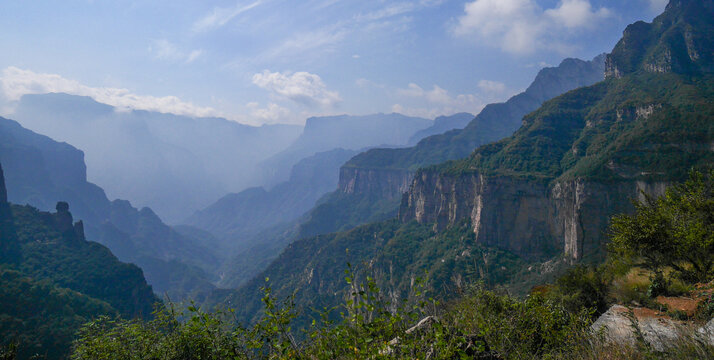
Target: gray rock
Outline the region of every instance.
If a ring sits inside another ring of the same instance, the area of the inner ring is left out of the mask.
[[[638,337],[640,337],[655,350],[660,352],[665,350],[669,345],[674,343],[680,339],[681,330],[679,324],[672,320],[667,318],[652,316],[636,316],[633,311],[621,305],[614,305],[605,313],[596,320],[591,327],[593,333],[602,337],[604,341],[609,342],[632,346],[636,344]]]
[[[702,335],[705,341],[712,345],[714,345],[714,319],[712,319],[706,324],[698,329],[698,333]]]
[[[633,316],[629,309],[621,305],[613,305],[608,311],[603,314],[595,321],[591,327],[592,331],[597,335],[603,336],[603,340],[628,345],[635,345],[637,337],[635,325],[633,321]]]

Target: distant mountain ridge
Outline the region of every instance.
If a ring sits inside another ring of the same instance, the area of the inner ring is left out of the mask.
[[[458,124],[468,119],[466,128],[448,131],[446,133],[425,138],[414,147],[390,149],[372,149],[355,156],[340,168],[337,190],[325,196],[289,231],[269,232],[269,243],[274,245],[271,249],[275,257],[281,249],[274,244],[287,244],[295,240],[333,232],[345,231],[365,223],[385,220],[397,216],[402,194],[408,190],[415,172],[412,168],[421,163],[429,164],[433,161],[446,161],[452,156],[467,156],[473,148],[467,151],[468,146],[476,146],[487,140],[493,141],[511,134],[521,123],[522,116],[538,107],[542,101],[577,87],[603,80],[604,69],[604,54],[591,61],[565,59],[559,67],[542,69],[527,91],[513,97],[505,103],[488,105],[476,118],[466,113],[437,118],[432,127],[417,132],[415,136]],[[228,285],[238,285],[254,272],[243,271],[252,263],[256,254],[261,253],[255,260],[265,266],[266,251],[257,246],[254,250],[236,255],[235,260],[230,262],[236,269],[227,271],[227,275]],[[408,159],[421,159],[411,164]],[[408,161],[403,164],[388,161]]]
[[[217,256],[211,248],[200,244],[198,240],[179,234],[163,223],[151,209],[145,208],[141,210],[133,208],[129,202],[120,200],[109,201],[101,188],[87,181],[84,153],[65,143],[60,143],[26,129],[13,120],[0,118],[0,161],[5,165],[5,177],[10,201],[19,204],[29,204],[45,211],[53,210],[58,200],[71,203],[75,217],[83,220],[87,235],[92,239],[108,246],[122,261],[133,262],[143,267],[152,264],[151,268],[147,268],[146,277],[159,293],[169,292],[176,296],[168,284],[159,282],[168,273],[175,277],[182,277],[193,285],[188,285],[189,289],[194,287],[206,290],[212,287],[209,273],[217,267]],[[181,266],[177,266],[176,261],[180,262]]]
[[[90,98],[58,93],[23,96],[12,116],[26,128],[69,143],[84,151],[89,171],[89,179],[103,187],[111,197],[127,199],[140,207],[149,206],[166,221],[174,224],[226,194],[261,184],[262,180],[256,170],[257,163],[282,150],[295,140],[302,130],[300,126],[280,125],[250,126],[219,118],[196,118],[145,111],[122,112],[111,106],[99,103]]]
[[[261,165],[266,174],[266,178],[272,179],[265,184],[269,187],[288,179],[290,169],[299,161],[320,152],[328,151],[339,148],[350,150],[359,150],[379,146],[405,146],[416,132],[433,125],[433,121],[423,118],[411,117],[396,113],[391,114],[377,114],[358,116],[347,115],[315,117],[308,118],[302,134],[286,149],[264,161]]]
[[[183,223],[208,231],[222,239],[235,242],[254,235],[258,232],[278,224],[294,220],[311,208],[318,199],[336,186],[338,177],[338,169],[346,160],[355,155],[356,151],[340,149],[318,153],[302,160],[292,167],[290,178],[268,190],[261,187],[248,189],[236,194],[228,194],[209,207],[196,213]]]
[[[607,60],[609,69],[620,68],[618,76],[611,72],[606,80],[556,96],[522,119],[522,125],[512,136],[477,148],[469,157],[419,169],[400,205],[399,218],[367,224],[348,231],[303,238],[291,244],[266,270],[235,292],[215,292],[213,301],[239,306],[238,316],[245,321],[253,320],[260,303],[254,299],[268,277],[274,296],[292,296],[298,309],[328,308],[351,298],[351,288],[340,273],[348,263],[365,271],[358,282],[370,275],[393,304],[411,295],[416,278],[426,276],[431,290],[447,296],[463,284],[479,280],[503,285],[511,281],[522,281],[525,292],[531,288],[523,279],[551,276],[559,266],[601,259],[610,215],[633,211],[631,201],[644,193],[658,196],[673,181],[683,180],[691,169],[710,169],[714,163],[714,101],[714,77],[712,59],[695,55],[714,51],[709,35],[714,29],[714,2],[673,0],[653,23],[630,26]],[[620,64],[621,59],[639,59],[629,67]]]
[[[59,359],[67,356],[75,334],[82,324],[102,315],[113,317],[120,315],[125,318],[150,318],[156,304],[160,302],[146,282],[141,269],[134,265],[122,263],[104,246],[86,239],[81,221],[75,223],[66,202],[57,202],[55,213],[42,212],[29,206],[10,205],[6,201],[3,170],[0,164],[0,346],[6,346],[11,341],[18,341],[18,355],[22,358],[29,358],[36,353],[49,355],[48,359]]]
[[[413,146],[423,139],[430,136],[441,134],[454,129],[463,129],[475,117],[473,114],[462,112],[464,113],[458,113],[446,116],[440,116],[434,119],[434,124],[428,128],[418,131],[410,138],[408,143]]]
[[[364,223],[386,219],[396,215],[402,194],[407,191],[417,168],[467,156],[478,146],[509,136],[520,126],[522,117],[540,106],[544,101],[573,89],[598,82],[604,79],[605,56],[601,55],[590,61],[566,58],[558,67],[542,69],[525,92],[514,96],[504,103],[488,105],[462,129],[457,129],[422,139],[417,145],[412,147],[392,149],[376,148],[363,152],[349,160],[340,170],[339,187],[312,210],[299,232],[299,238],[346,230]]]

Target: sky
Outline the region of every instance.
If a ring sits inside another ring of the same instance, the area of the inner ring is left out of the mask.
[[[0,5],[0,49],[0,114],[11,117],[12,109],[22,95],[30,93],[63,92],[86,96],[121,109],[139,109],[193,116],[218,116],[253,125],[280,123],[303,124],[308,116],[397,112],[430,118],[464,111],[476,114],[486,104],[503,100],[525,89],[542,67],[558,65],[566,56],[587,59],[611,50],[627,25],[638,20],[651,21],[666,6],[667,0],[424,0],[403,1],[373,0],[44,0],[1,0]]]

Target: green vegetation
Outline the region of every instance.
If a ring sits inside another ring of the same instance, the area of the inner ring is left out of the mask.
[[[31,206],[12,206],[18,240],[21,245],[21,262],[17,265],[17,269],[28,276],[37,279],[48,279],[60,286],[71,289],[108,303],[126,317],[150,317],[154,303],[158,301],[144,279],[142,270],[134,265],[119,262],[106,247],[97,243],[88,241],[75,235],[61,234],[54,224],[54,219],[50,213],[41,212]]]
[[[436,232],[430,224],[419,224],[415,222],[404,224],[393,218],[387,221],[361,226],[346,232],[327,234],[299,240],[289,245],[279,257],[260,275],[237,290],[214,293],[206,302],[207,305],[224,305],[236,308],[235,316],[242,323],[255,323],[262,315],[259,289],[264,278],[270,278],[274,293],[279,298],[294,296],[296,309],[299,314],[294,322],[300,327],[309,323],[315,309],[332,308],[340,304],[350,291],[339,269],[349,262],[359,268],[368,269],[367,273],[357,275],[362,279],[369,274],[378,286],[398,300],[411,299],[415,278],[424,278],[424,285],[438,297],[453,298],[464,292],[468,284],[478,281],[491,285],[504,284],[521,272],[531,272],[525,269],[531,264],[508,252],[482,246],[476,243],[474,234],[469,223],[465,222],[444,232]],[[525,283],[519,283],[517,288],[521,294],[543,278],[538,276]],[[334,319],[337,314],[333,313],[329,315]]]
[[[49,359],[63,359],[69,356],[70,345],[75,339],[77,330],[84,324],[101,315],[116,317],[119,313],[107,303],[71,290],[60,287],[48,280],[37,281],[17,271],[0,266],[0,321],[1,346],[16,344],[15,350],[17,358],[26,359],[36,355]],[[1,354],[0,359],[5,359]]]
[[[42,212],[29,206],[9,206],[3,201],[0,205],[8,208],[1,220],[9,220],[12,224],[11,233],[3,233],[2,241],[13,248],[13,252],[5,252],[0,268],[0,347],[5,347],[8,358],[28,359],[34,356],[50,359],[63,359],[68,357],[71,345],[81,325],[100,316],[134,318],[149,318],[157,299],[143,277],[142,271],[137,266],[119,262],[107,248],[97,243],[86,241],[76,227],[63,228],[62,224],[71,223],[71,215]]]
[[[650,24],[639,22],[628,27],[622,39],[609,56],[609,80],[572,91],[547,102],[541,108],[525,117],[522,126],[513,136],[478,149],[467,159],[446,163],[433,168],[445,173],[456,174],[477,171],[483,174],[548,180],[584,178],[605,182],[628,180],[684,180],[691,168],[701,168],[714,162],[714,154],[711,150],[711,140],[714,136],[714,105],[711,100],[714,96],[714,59],[712,55],[714,27],[711,7],[700,1],[684,1],[667,10]]]
[[[656,199],[647,196],[645,203],[636,203],[636,213],[632,215],[621,215],[614,217],[612,226],[611,247],[614,252],[624,259],[642,259],[640,265],[654,271],[657,279],[662,279],[662,271],[666,268],[671,268],[678,277],[690,282],[705,282],[714,276],[714,203],[714,169],[705,175],[694,171],[685,183],[668,188],[664,196]]]
[[[536,109],[545,101],[578,87],[591,85],[603,79],[604,58],[599,57],[590,62],[574,59],[566,59],[558,67],[542,69],[529,88],[524,92],[514,96],[504,103],[492,104],[486,106],[463,130],[454,130],[422,139],[415,147],[396,149],[374,149],[361,153],[350,160],[345,166],[348,167],[410,170],[415,171],[419,168],[466,157],[478,147],[511,135],[520,127],[523,116]]]
[[[661,358],[696,359],[714,357],[714,346],[697,340],[694,335],[683,333],[678,341],[660,353],[643,341],[631,345],[612,343],[590,331],[591,323],[613,303],[630,303],[634,294],[647,306],[665,308],[648,289],[656,285],[657,279],[642,280],[634,258],[621,258],[619,245],[615,245],[607,262],[597,267],[575,266],[551,285],[536,287],[523,299],[488,291],[482,282],[472,282],[464,287],[455,299],[436,301],[429,278],[416,278],[407,297],[395,299],[393,291],[379,286],[377,266],[354,268],[350,265],[342,277],[346,288],[340,304],[313,312],[312,322],[304,325],[296,322],[305,310],[296,305],[294,295],[279,303],[271,287],[262,287],[262,314],[251,327],[234,326],[234,310],[206,313],[191,305],[184,314],[170,309],[160,311],[153,321],[117,321],[102,317],[83,326],[73,359],[194,359],[374,359],[453,358],[503,359],[657,359]],[[710,204],[714,199],[714,192],[703,191],[714,179],[713,172],[706,175],[694,173],[689,181],[672,189],[661,201],[671,201],[671,206],[698,214],[698,207],[690,205],[695,196],[698,203]],[[402,235],[423,233],[421,239],[434,235],[425,227],[412,223],[407,231],[388,221],[382,224],[375,238],[390,234],[394,240]],[[661,218],[655,221],[641,217],[650,210],[644,205],[630,219],[636,227],[667,224],[668,219]],[[713,306],[711,299],[701,302],[693,319],[710,320]],[[665,294],[690,294],[693,288],[685,283],[670,282]],[[689,321],[690,316],[675,310],[668,312],[677,318]],[[446,240],[469,241],[455,236],[459,231],[454,231]],[[617,222],[612,229],[613,236],[621,236]],[[354,230],[366,232],[378,230],[374,226]],[[706,251],[706,257],[714,261],[714,252]],[[660,251],[659,241],[650,250]],[[392,251],[411,251],[397,246]],[[711,281],[714,277],[710,273],[707,278],[698,280]],[[670,240],[680,234],[669,233]],[[638,219],[645,219],[643,224],[637,223]]]

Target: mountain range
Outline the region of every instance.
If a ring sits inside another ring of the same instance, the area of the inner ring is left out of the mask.
[[[348,299],[350,290],[340,271],[353,264],[352,282],[371,276],[394,303],[409,298],[416,278],[425,277],[430,290],[447,298],[464,284],[475,281],[512,286],[511,291],[526,292],[535,284],[542,283],[575,262],[598,262],[604,256],[604,233],[613,214],[633,212],[632,200],[645,195],[660,195],[670,183],[682,180],[691,169],[707,169],[714,161],[712,153],[714,106],[712,39],[714,7],[711,2],[672,1],[665,12],[651,23],[637,22],[626,29],[621,40],[605,59],[604,81],[570,91],[549,101],[522,119],[520,128],[512,135],[493,143],[482,145],[467,157],[421,168],[409,184],[407,193],[402,197],[397,218],[360,226],[348,231],[301,238],[288,246],[268,268],[235,292],[216,292],[211,301],[237,307],[238,316],[246,322],[256,318],[258,290],[267,281],[277,297],[292,296],[301,312],[333,306]]]

